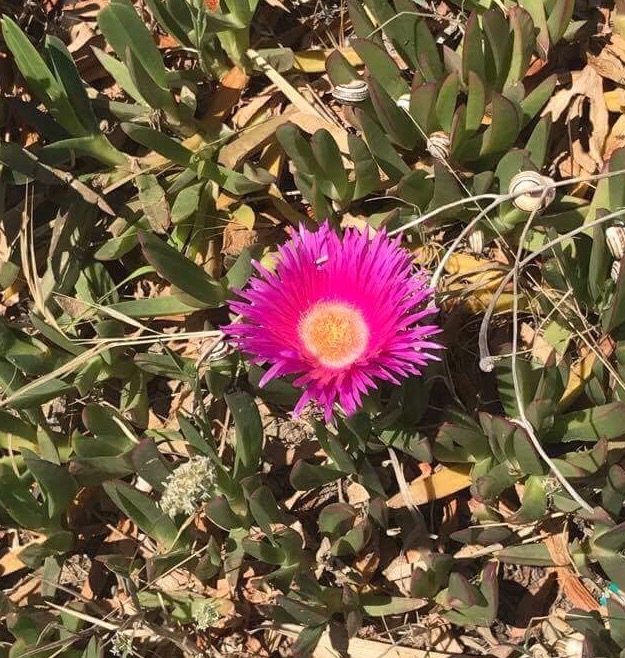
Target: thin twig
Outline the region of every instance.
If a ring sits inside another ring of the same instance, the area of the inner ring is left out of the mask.
[[[248,49],[246,54],[279,89],[296,108],[304,112],[314,114],[324,121],[328,121],[316,107],[315,107],[292,85],[256,51],[252,49]]]

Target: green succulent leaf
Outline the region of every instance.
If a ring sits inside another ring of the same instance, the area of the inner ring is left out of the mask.
[[[545,440],[566,442],[577,441],[595,441],[601,438],[614,439],[622,437],[625,433],[625,402],[617,401],[607,404],[565,414],[555,418],[552,430],[545,436]]]
[[[485,58],[484,54],[483,33],[480,27],[477,12],[470,15],[465,28],[465,34],[462,43],[462,51],[463,77],[465,84],[468,84],[470,72],[473,72],[481,81],[486,79],[484,67]]]
[[[104,490],[118,508],[137,524],[143,531],[158,541],[169,551],[180,540],[177,526],[153,501],[148,495],[121,481],[108,481],[103,484]]]
[[[395,597],[380,595],[373,593],[361,593],[359,597],[360,603],[366,615],[374,617],[379,617],[395,615],[402,615],[418,609],[424,606],[424,602],[422,598],[399,597]]]
[[[509,72],[512,54],[512,48],[510,28],[502,13],[496,7],[484,12],[482,19],[485,37],[488,44],[485,54],[485,64],[488,68],[489,72],[488,80],[494,80],[494,84],[490,83],[490,87],[498,90],[502,89],[505,80]],[[482,80],[486,84],[487,80]],[[489,69],[493,67],[494,71]]]
[[[376,81],[395,102],[400,96],[409,93],[409,86],[402,76],[400,70],[395,62],[386,51],[383,46],[377,44],[367,39],[354,39],[350,41],[351,45],[365,63],[367,69]]]
[[[370,151],[380,168],[388,175],[391,180],[398,180],[404,175],[410,172],[410,168],[399,155],[378,123],[371,118],[366,114],[362,114],[361,117],[365,139]]]
[[[19,526],[35,531],[41,531],[46,527],[47,516],[43,508],[31,494],[29,483],[16,475],[11,464],[3,459],[0,463],[0,505]]]
[[[333,503],[323,508],[319,516],[318,523],[320,531],[333,537],[339,536],[344,534],[352,528],[354,522],[357,517],[357,512],[352,506],[345,503]]]
[[[520,109],[512,102],[500,94],[493,92],[492,99],[492,121],[484,133],[480,152],[480,156],[490,155],[496,153],[500,153],[510,148],[516,139],[521,127]]]
[[[321,487],[330,482],[332,482],[345,476],[341,471],[326,466],[314,465],[300,459],[294,465],[290,474],[290,483],[296,490],[305,491]]]
[[[546,59],[550,48],[550,35],[547,22],[546,6],[543,0],[525,0],[522,7],[529,13],[535,26],[538,31],[536,38],[539,54],[542,59]]]
[[[62,84],[49,69],[41,55],[15,22],[5,16],[2,20],[2,32],[6,43],[13,55],[17,65],[32,91],[44,103],[51,114],[68,133],[77,136],[85,136],[88,132],[76,111]],[[64,67],[63,74],[69,79],[70,75]]]
[[[465,125],[468,133],[476,132],[480,127],[484,117],[486,106],[486,92],[485,87],[480,77],[474,71],[469,71],[468,78],[468,87],[466,113]]]
[[[439,90],[435,108],[438,122],[444,132],[451,132],[452,121],[456,110],[456,102],[458,94],[460,82],[457,73],[451,73],[443,82]]]
[[[416,123],[424,134],[428,135],[440,128],[436,114],[436,102],[438,97],[439,87],[435,82],[429,82],[421,85],[414,89],[411,95],[410,108],[410,113]]]
[[[226,297],[226,291],[221,283],[213,279],[198,266],[160,238],[153,234],[142,231],[139,235],[139,241],[147,261],[152,265],[159,274],[189,296],[192,303],[196,300],[202,304],[213,306],[217,306],[223,303]]]
[[[129,0],[115,0],[110,5],[101,10],[98,14],[98,24],[107,41],[122,61],[127,60],[129,51],[135,56],[143,69],[160,89],[168,90],[168,76],[158,49],[150,33],[145,24],[139,17]]]
[[[249,393],[242,391],[238,391],[224,395],[225,399],[232,414],[236,431],[234,479],[239,480],[255,473],[258,468],[264,438],[263,427],[258,408],[254,399]]]
[[[341,153],[334,139],[327,130],[322,129],[315,132],[312,138],[311,143],[312,151],[316,160],[322,169],[325,175],[331,182],[333,188],[331,197],[345,204],[351,195],[351,191],[346,170],[343,166]]]
[[[504,89],[512,86],[521,81],[527,71],[535,46],[534,25],[529,13],[520,7],[512,7],[509,13],[509,19],[513,34],[513,41],[512,56],[507,76],[504,85]]]
[[[575,0],[562,0],[554,3],[547,20],[547,25],[551,42],[554,46],[564,35],[572,18],[575,6]]]
[[[360,137],[350,134],[348,136],[348,147],[354,166],[355,183],[353,193],[353,199],[358,200],[374,192],[379,189],[381,185],[381,181],[378,167],[369,150],[366,144]]]
[[[369,79],[369,86],[372,102],[376,111],[377,116],[384,131],[391,140],[403,148],[409,150],[415,147],[419,139],[419,135],[410,117],[400,108],[375,79]]]

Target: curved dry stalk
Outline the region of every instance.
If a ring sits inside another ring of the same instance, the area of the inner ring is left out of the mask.
[[[543,193],[547,190],[554,189],[580,183],[588,183],[602,180],[625,174],[625,169],[621,169],[616,171],[593,175],[566,179],[562,181],[555,182],[548,184],[540,184],[535,186],[513,194],[508,193],[504,194],[488,193],[472,196],[454,201],[439,207],[425,214],[420,216],[398,228],[391,231],[387,234],[391,237],[411,228],[419,225],[437,216],[442,213],[467,204],[489,199],[498,200],[498,204],[514,199],[525,194]],[[458,247],[455,245],[454,250]]]
[[[543,448],[531,424],[527,418],[521,397],[520,386],[516,365],[518,354],[517,346],[518,338],[518,277],[521,269],[539,255],[552,248],[563,241],[621,215],[625,214],[625,209],[621,209],[559,236],[521,259],[523,241],[531,225],[534,213],[529,217],[520,240],[515,263],[512,269],[504,278],[492,298],[481,324],[479,336],[480,362],[480,368],[488,373],[494,369],[495,357],[489,354],[487,336],[488,326],[493,313],[496,301],[512,278],[514,283],[513,306],[512,370],[513,384],[520,420],[510,419],[523,427],[538,453],[565,490],[580,507],[587,511],[592,512],[593,508],[582,498],[562,474]]]
[[[544,449],[534,430],[534,428],[527,417],[523,400],[517,367],[518,353],[518,281],[521,267],[519,265],[527,235],[538,212],[538,208],[530,214],[524,226],[519,241],[514,265],[512,270],[513,286],[513,307],[511,367],[514,393],[520,419],[510,419],[524,429],[537,452],[564,489],[580,507],[589,512],[593,509],[577,492],[564,476]],[[538,207],[540,207],[549,188],[544,188]]]
[[[507,273],[494,293],[482,320],[479,333],[478,344],[480,355],[480,367],[485,373],[493,370],[496,357],[491,355],[488,346],[487,330],[497,301],[507,284],[512,280],[515,270],[523,268],[538,256],[571,237],[600,225],[610,220],[625,214],[625,207],[574,229],[553,239],[518,262],[511,271]]]
[[[502,202],[499,194],[498,197],[467,224],[462,230],[445,253],[432,276],[431,281],[431,287],[436,288],[446,265],[461,243],[464,239],[473,229],[477,223]]]
[[[488,194],[477,195],[457,200],[439,207],[423,215],[422,215],[398,228],[388,232],[388,236],[391,237],[403,232],[404,231],[419,225],[435,217],[443,212],[481,200],[490,199],[499,199],[500,204],[503,200],[504,195],[493,193],[486,193]]]

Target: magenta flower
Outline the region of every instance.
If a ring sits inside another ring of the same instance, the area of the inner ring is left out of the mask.
[[[347,231],[342,239],[325,222],[315,233],[302,228],[290,241],[278,248],[278,262],[273,273],[255,262],[259,274],[251,278],[247,289],[236,292],[243,300],[231,302],[231,308],[241,316],[240,321],[225,327],[224,331],[241,350],[251,355],[251,362],[271,365],[259,384],[262,386],[274,377],[297,374],[294,385],[304,389],[294,411],[297,415],[310,400],[324,408],[326,420],[331,419],[333,406],[337,401],[347,415],[352,414],[361,406],[362,396],[375,387],[377,379],[399,384],[402,377],[419,374],[428,361],[438,359],[429,350],[440,348],[430,337],[441,330],[434,324],[421,323],[437,310],[427,305],[434,291],[427,286],[427,278],[423,272],[414,273],[409,255],[400,245],[400,239],[391,240],[384,232],[378,232],[373,239],[353,229]]]

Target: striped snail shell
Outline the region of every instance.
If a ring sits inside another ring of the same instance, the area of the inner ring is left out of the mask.
[[[615,260],[612,264],[610,274],[611,277],[614,282],[618,282],[617,281],[619,277],[621,267],[621,263],[619,260]]]
[[[229,342],[222,338],[209,353],[207,356],[207,361],[210,363],[218,361],[223,359],[229,355],[233,350],[233,349]]]
[[[509,195],[516,195],[512,200],[513,204],[519,209],[528,212],[535,212],[543,209],[553,202],[555,198],[555,190],[551,187],[547,187],[554,184],[553,180],[534,171],[524,171],[515,175],[511,180],[508,189]],[[546,190],[536,188],[546,188]]]
[[[429,135],[426,144],[426,149],[431,156],[438,160],[448,160],[450,149],[450,138],[449,134],[443,131],[437,131]]]
[[[477,229],[472,231],[468,237],[468,242],[470,251],[475,254],[480,254],[483,252],[485,244],[485,237],[483,229]]]
[[[359,79],[348,82],[348,83],[336,85],[332,92],[333,97],[337,100],[343,103],[355,103],[365,101],[369,96],[369,92],[367,84],[364,80]]]
[[[397,107],[406,111],[407,112],[409,111],[411,99],[411,95],[409,93],[405,93],[400,96],[396,101]]]
[[[625,254],[625,226],[615,225],[606,229],[605,236],[607,245],[613,257],[619,261],[622,259]]]

